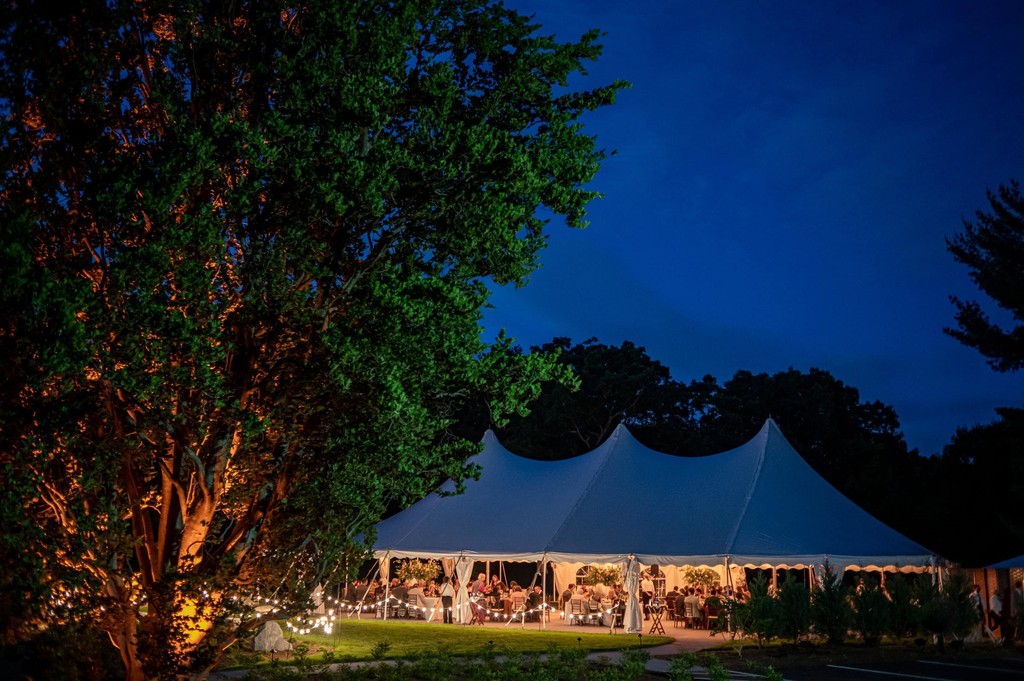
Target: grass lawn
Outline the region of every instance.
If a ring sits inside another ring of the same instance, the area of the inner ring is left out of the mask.
[[[555,648],[580,648],[592,651],[618,650],[659,645],[671,642],[672,638],[661,636],[637,636],[620,633],[612,636],[600,628],[581,633],[538,629],[537,625],[521,628],[513,625],[507,628],[452,626],[367,619],[344,619],[336,621],[333,634],[315,633],[293,636],[281,621],[287,639],[297,646],[303,644],[309,647],[308,655],[313,660],[321,659],[325,653],[331,652],[334,660],[338,662],[396,658],[416,658],[431,654],[443,653],[455,656],[478,655],[492,647],[495,652],[543,653]],[[254,655],[237,645],[228,651],[223,667],[250,666],[272,659],[269,654]],[[275,655],[278,660],[290,658],[288,653]]]

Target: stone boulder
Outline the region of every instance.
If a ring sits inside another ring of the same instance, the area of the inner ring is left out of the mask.
[[[272,651],[277,652],[292,650],[292,644],[285,639],[284,634],[279,624],[273,621],[269,621],[264,624],[259,633],[255,636],[254,643],[254,650],[258,652]]]

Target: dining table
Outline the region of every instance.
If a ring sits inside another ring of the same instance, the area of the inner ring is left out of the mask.
[[[419,596],[419,601],[422,607],[426,609],[424,616],[425,621],[432,621],[436,618],[440,619],[441,613],[441,601],[440,597]]]

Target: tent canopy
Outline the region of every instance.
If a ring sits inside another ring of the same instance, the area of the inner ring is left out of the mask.
[[[1024,568],[1024,555],[1020,555],[988,566],[988,569],[1001,569]]]
[[[450,496],[433,494],[377,525],[376,557],[412,558],[474,557],[483,560],[619,563],[632,553],[643,564],[673,565],[758,564],[820,564],[827,560],[835,566],[922,566],[932,564],[931,552],[882,523],[837,491],[801,459],[770,418],[752,440],[731,451],[704,457],[679,457],[656,452],[640,444],[622,424],[598,449],[571,459],[551,462],[526,459],[507,451],[488,430],[482,452],[473,459],[483,468],[480,481],[467,481],[465,494]],[[451,480],[439,489],[452,492]]]

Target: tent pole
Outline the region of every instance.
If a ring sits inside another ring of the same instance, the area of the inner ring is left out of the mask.
[[[388,608],[390,601],[390,588],[389,590],[391,570],[390,569],[390,553],[387,553],[384,559],[388,561],[388,569],[387,573],[388,577],[385,581],[385,586],[383,608],[384,609],[383,618],[386,622],[388,613]]]
[[[361,599],[357,604],[355,612],[357,619],[361,619],[362,609],[364,606],[366,598],[369,593],[369,585],[373,574],[379,570],[379,558],[376,565],[369,573],[366,580],[367,582],[367,589]],[[349,613],[350,618],[353,613]]]
[[[546,629],[546,624],[548,612],[547,611],[547,600],[546,583],[548,560],[547,562],[546,555],[542,559],[542,596],[542,601],[540,617],[542,628]]]

